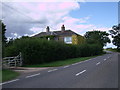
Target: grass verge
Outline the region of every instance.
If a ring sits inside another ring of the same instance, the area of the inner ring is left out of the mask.
[[[19,74],[19,73],[11,70],[5,69],[3,69],[2,72],[2,82],[3,82],[14,79],[15,78],[20,75]]]
[[[0,70],[0,84],[2,81],[2,70]]]
[[[82,61],[90,59],[101,55],[96,55],[98,56],[85,57],[76,58],[70,59],[59,61],[58,61],[47,63],[34,65],[26,65],[23,67],[54,67],[67,65],[71,64]]]
[[[119,50],[115,48],[116,49],[107,49],[105,50],[116,52],[120,52],[120,50]]]

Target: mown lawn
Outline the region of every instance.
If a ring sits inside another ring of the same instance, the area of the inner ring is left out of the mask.
[[[60,61],[56,61],[48,63],[41,64],[35,65],[26,65],[23,67],[54,67],[67,65],[71,64],[82,61],[87,60],[98,56],[92,56],[90,57],[83,57],[70,59]]]
[[[2,82],[10,80],[16,78],[18,75],[19,77],[19,73],[11,70],[5,69],[3,70],[2,71]]]

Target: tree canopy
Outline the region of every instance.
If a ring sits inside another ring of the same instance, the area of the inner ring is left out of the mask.
[[[2,42],[4,45],[7,41],[7,39],[5,35],[6,31],[6,26],[2,21],[1,19],[0,21],[0,27],[2,27]]]
[[[106,46],[107,43],[110,43],[110,40],[108,36],[110,35],[104,31],[100,31],[94,30],[96,31],[90,31],[86,32],[85,36],[86,40],[87,43],[92,44],[98,44],[102,46]]]
[[[6,26],[2,21],[1,19],[0,21],[0,28],[2,29],[1,32],[2,37],[1,35],[2,40],[1,38],[1,43],[0,43],[2,46],[2,57],[4,57],[4,51],[7,40],[6,35],[5,37],[6,30]]]
[[[111,34],[113,39],[112,43],[116,46],[117,46],[118,49],[120,49],[120,24],[116,25],[115,25],[111,28],[113,29],[109,31]]]

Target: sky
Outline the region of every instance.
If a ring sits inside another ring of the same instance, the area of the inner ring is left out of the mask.
[[[108,32],[108,30],[111,30],[111,27],[118,24],[118,2],[78,2],[77,0],[73,2],[4,2],[0,3],[0,7],[2,7],[2,13],[0,13],[0,20],[1,18],[6,26],[7,31],[6,32],[6,37],[11,38],[15,38],[23,36],[32,36],[41,32],[45,31],[46,26],[48,26],[50,27],[50,31],[60,30],[61,27],[64,23],[66,30],[69,29],[81,35],[84,35],[87,31],[91,31],[96,30],[104,31]],[[108,44],[107,47],[115,47],[112,43],[110,44]]]

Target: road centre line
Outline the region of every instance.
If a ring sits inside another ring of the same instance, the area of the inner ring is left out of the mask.
[[[98,65],[101,63],[99,62],[97,63],[95,64]]]
[[[67,65],[67,66],[62,67],[65,68],[66,68],[70,66],[71,65]]]
[[[58,70],[59,69],[54,69],[52,70],[47,71],[50,72]]]
[[[77,76],[85,72],[87,70],[84,70],[80,72],[75,75]]]
[[[16,79],[14,80],[9,81],[2,83],[0,83],[0,85],[7,84],[13,82],[20,80],[21,79]]]
[[[104,59],[105,62],[107,59]]]
[[[40,73],[36,74],[24,77],[27,78],[33,77],[39,75],[40,75]]]

